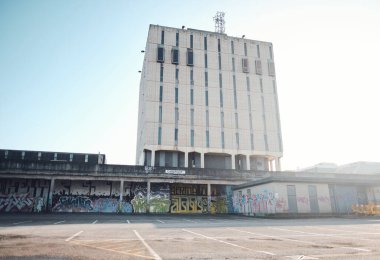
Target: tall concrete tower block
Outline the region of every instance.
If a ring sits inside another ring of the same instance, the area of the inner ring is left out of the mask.
[[[247,39],[243,37],[232,37],[222,33],[205,31],[187,28],[173,28],[150,24],[140,84],[138,126],[136,154],[136,163],[140,165],[173,167],[211,168],[245,170],[280,170],[280,159],[283,153],[273,49],[272,43]]]

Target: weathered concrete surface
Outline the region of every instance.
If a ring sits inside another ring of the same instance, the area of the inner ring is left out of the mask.
[[[229,215],[220,216],[202,215],[185,216],[181,215],[149,215],[77,214],[11,215],[0,215],[0,255],[4,257],[21,256],[53,257],[65,259],[225,259],[380,259],[378,244],[380,237],[380,218],[353,219],[337,218],[315,219],[260,219]]]

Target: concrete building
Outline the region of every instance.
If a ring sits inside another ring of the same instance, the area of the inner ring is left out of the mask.
[[[280,159],[282,155],[282,142],[273,49],[272,43],[246,39],[242,37],[233,37],[226,34],[192,29],[180,29],[150,24],[140,84],[139,109],[136,156],[136,164],[140,165],[168,167],[214,168],[250,170],[280,170]]]

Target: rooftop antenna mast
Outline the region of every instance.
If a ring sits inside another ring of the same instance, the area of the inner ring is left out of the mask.
[[[224,12],[220,12],[218,11],[214,17],[213,18],[213,19],[215,23],[215,32],[221,33],[225,33],[225,22],[224,18],[225,14]]]

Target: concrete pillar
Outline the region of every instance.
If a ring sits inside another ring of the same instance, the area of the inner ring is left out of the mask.
[[[276,158],[275,161],[276,171],[281,171],[281,167],[280,158]]]
[[[150,196],[151,190],[150,180],[148,180],[147,183],[147,193],[146,197],[147,203],[147,207],[146,212],[149,213]]]
[[[149,166],[155,166],[155,150],[152,150],[151,153],[151,165]]]
[[[119,198],[120,204],[122,202],[124,187],[124,180],[120,180],[120,187]]]
[[[184,167],[188,167],[188,152],[185,152],[185,163]]]
[[[53,193],[54,191],[55,180],[53,177],[51,180],[49,191],[49,192],[47,200],[47,211],[50,212],[52,211]]]
[[[250,155],[246,155],[246,162],[247,170],[251,170],[250,163]]]
[[[235,169],[235,156],[233,153],[231,156],[231,162],[232,166],[231,169]]]
[[[202,153],[200,154],[201,158],[201,168],[204,168],[204,153]]]
[[[273,164],[273,160],[271,160],[273,159],[269,160],[270,171],[274,171]]]
[[[207,185],[207,190],[208,206],[208,212],[211,213],[211,185],[209,182]]]

